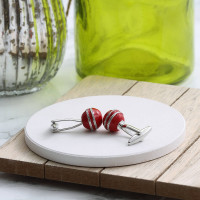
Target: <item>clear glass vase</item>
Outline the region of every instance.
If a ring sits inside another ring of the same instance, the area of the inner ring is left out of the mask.
[[[179,82],[183,80],[192,72],[193,66],[193,0],[76,0],[76,21],[75,25],[76,29],[76,65],[77,71],[81,77],[93,74],[111,76],[131,79],[170,84]]]
[[[43,85],[56,75],[62,60],[65,49],[66,37],[66,20],[62,2],[62,0],[0,0],[0,95],[11,95],[29,93],[39,90]]]

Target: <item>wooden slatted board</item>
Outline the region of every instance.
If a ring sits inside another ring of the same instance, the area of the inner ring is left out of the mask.
[[[29,150],[24,141],[24,130],[21,131],[14,137],[0,148],[0,171],[45,179],[76,183],[81,184],[127,191],[161,196],[175,198],[191,200],[200,200],[200,90],[176,86],[134,81],[114,78],[95,76],[91,76],[84,79],[58,101],[63,101],[69,99],[87,96],[100,95],[125,95],[143,97],[160,101],[173,107],[182,113],[186,121],[186,138],[181,146],[171,153],[158,159],[135,165],[121,167],[107,168],[90,168],[70,166],[56,163],[40,157]]]

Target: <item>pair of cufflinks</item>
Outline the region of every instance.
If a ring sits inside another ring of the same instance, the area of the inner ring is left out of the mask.
[[[126,124],[125,121],[123,113],[118,110],[110,110],[102,117],[101,113],[98,109],[94,108],[88,108],[83,113],[81,117],[81,120],[72,119],[68,119],[52,120],[51,122],[52,132],[54,133],[61,132],[75,128],[81,125],[82,125],[87,129],[91,131],[95,131],[96,130],[103,124],[106,130],[110,132],[116,132],[120,130],[124,131],[124,132],[130,136],[130,138],[128,141],[128,145],[132,145],[142,141],[148,134],[151,131],[152,127],[148,126],[142,129],[139,129],[133,126]],[[79,123],[71,127],[61,128],[59,128],[59,123],[65,121],[72,121],[77,122]]]

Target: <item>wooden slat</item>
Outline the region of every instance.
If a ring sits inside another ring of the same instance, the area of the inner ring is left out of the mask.
[[[155,181],[158,176],[165,171],[172,162],[182,153],[184,149],[187,145],[183,147],[182,146],[182,150],[178,150],[168,155],[158,159],[144,163],[139,164],[130,166],[119,167],[111,168],[104,169],[101,173],[101,187],[109,188],[128,191],[129,191],[155,195]],[[186,88],[168,85],[155,84],[142,82],[138,82],[126,95],[127,95],[144,97],[160,101],[170,105],[183,95],[188,89]]]
[[[86,185],[95,186],[99,186],[99,172],[103,169],[101,168],[88,168],[78,167],[66,165],[61,164],[50,161],[45,165],[45,178],[51,180],[55,180],[65,182],[77,183]]]
[[[198,162],[199,157],[198,153],[200,152],[200,144],[198,147],[199,139],[182,157],[175,162],[175,164],[170,167],[168,171],[161,176],[158,180],[157,186],[157,190],[158,194],[162,194],[166,196],[170,196],[173,195],[185,199],[193,199],[188,197],[191,195],[194,199],[200,199],[200,184],[199,179],[200,181],[199,160]],[[178,110],[182,112],[187,122],[186,133],[187,131],[186,138],[184,144],[179,150],[180,151],[186,146],[190,146],[193,142],[195,140],[200,136],[200,126],[199,122],[200,116],[200,91],[197,89],[190,89],[189,92],[174,105]],[[162,189],[164,185],[166,185],[166,191]],[[173,174],[169,175],[169,171],[175,172]],[[174,170],[178,168],[180,169],[176,171]],[[174,191],[172,191],[172,187],[174,187]],[[184,187],[185,192],[182,191]],[[176,190],[177,187],[180,190]],[[167,191],[169,192],[167,195]],[[187,176],[187,181],[186,179]]]
[[[120,79],[106,77],[96,76],[90,76],[81,81],[81,83],[77,85],[69,92],[58,101],[63,101],[69,99],[87,96],[96,95],[108,95],[106,94],[113,95],[122,95],[134,85],[136,84],[136,81]],[[103,169],[101,168],[92,168],[76,167],[64,165],[50,161],[46,163],[45,168],[45,178],[48,179],[60,181],[70,182],[89,185],[98,186],[99,186],[99,172]]]
[[[180,199],[191,200],[199,200],[200,198],[200,139],[198,139],[172,166],[159,178],[156,184],[156,191],[157,195],[176,198]],[[200,134],[198,131],[197,135],[199,135]]]
[[[136,84],[136,81],[130,80],[113,78],[109,77],[95,76],[89,76],[81,81],[81,84],[76,85],[75,87],[70,90],[67,94],[62,97],[59,101],[63,101],[69,99],[80,97],[90,96],[101,95],[121,95],[123,94]]]
[[[178,99],[181,95],[185,93],[188,89],[184,87],[180,87],[172,85],[166,85],[154,83],[142,82],[138,82],[130,91],[125,94],[125,95],[142,97],[144,98],[148,98],[154,100],[159,101],[166,104],[170,105]]]
[[[0,171],[27,176],[37,177],[40,178],[44,178],[44,164],[45,164],[47,160],[43,158],[40,157],[31,151],[29,149],[26,145],[25,143],[24,136],[24,131],[22,131],[14,137],[5,144],[0,148]]]

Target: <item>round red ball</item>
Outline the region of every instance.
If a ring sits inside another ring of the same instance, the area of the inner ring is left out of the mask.
[[[100,111],[98,109],[94,108],[89,108],[87,109],[86,109],[84,113],[83,113],[81,118],[82,120],[83,126],[87,129],[92,130],[90,131],[94,131],[100,127],[102,123],[102,115]]]
[[[121,121],[125,121],[123,113],[122,113],[118,110],[109,110],[104,116],[103,120],[103,124],[106,129],[111,132],[115,132],[118,131],[118,125]]]

